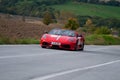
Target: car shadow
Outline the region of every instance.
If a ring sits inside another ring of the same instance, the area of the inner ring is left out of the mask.
[[[105,55],[116,56],[120,57],[120,53],[116,52],[110,52],[98,51],[92,51],[84,49],[83,51],[79,50],[76,51],[72,50],[65,49],[55,48],[43,48],[45,49],[56,50],[61,51],[65,51],[78,53],[83,54],[92,54],[101,55]]]

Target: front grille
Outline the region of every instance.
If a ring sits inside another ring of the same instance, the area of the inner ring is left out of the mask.
[[[70,48],[70,45],[60,45],[64,48]]]
[[[42,45],[49,45],[49,43],[45,42],[43,42]]]
[[[53,46],[51,47],[56,49],[60,47],[57,45],[51,45]]]

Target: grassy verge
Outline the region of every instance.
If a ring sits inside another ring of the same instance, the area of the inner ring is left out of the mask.
[[[86,44],[93,45],[120,45],[120,38],[119,37],[115,37],[110,35],[88,35],[90,36],[86,36]]]
[[[88,35],[90,36],[86,36],[85,39],[85,44],[90,45],[120,45],[120,38],[119,37],[115,37],[110,35]],[[2,37],[0,37],[0,44],[39,44],[39,40],[35,39],[25,38],[27,39],[13,39]]]
[[[57,10],[63,11],[67,12],[65,11],[75,13],[76,15],[91,16],[96,16],[106,18],[115,18],[120,19],[120,14],[119,16],[120,11],[120,7],[109,6],[103,5],[90,4],[86,3],[79,3],[67,2],[69,3],[58,5],[53,5],[52,7],[56,9]]]
[[[5,38],[1,37],[3,38],[0,38],[0,44],[39,44],[39,40],[35,39],[29,39],[31,38],[23,39],[15,39]]]

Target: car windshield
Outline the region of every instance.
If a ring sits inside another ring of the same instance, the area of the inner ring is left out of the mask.
[[[75,35],[74,31],[66,30],[54,29],[55,30],[51,30],[48,34],[59,35],[66,36],[75,37]]]

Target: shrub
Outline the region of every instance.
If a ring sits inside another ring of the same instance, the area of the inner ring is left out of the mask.
[[[65,28],[72,29],[70,30],[75,30],[79,27],[79,23],[78,25],[77,19],[73,18],[70,18],[67,23],[66,25],[65,23]]]
[[[95,32],[97,34],[110,34],[111,32],[112,31],[108,28],[103,26],[104,27],[97,28]]]
[[[95,34],[86,36],[85,43],[88,44],[92,45],[90,44],[95,45],[119,45],[120,43],[120,38],[119,37],[115,37],[110,35],[95,35],[97,34],[93,35]]]
[[[49,12],[45,12],[44,16],[43,17],[43,23],[47,25],[48,25],[53,22],[51,13]]]
[[[120,37],[120,27],[118,30],[118,34]]]

